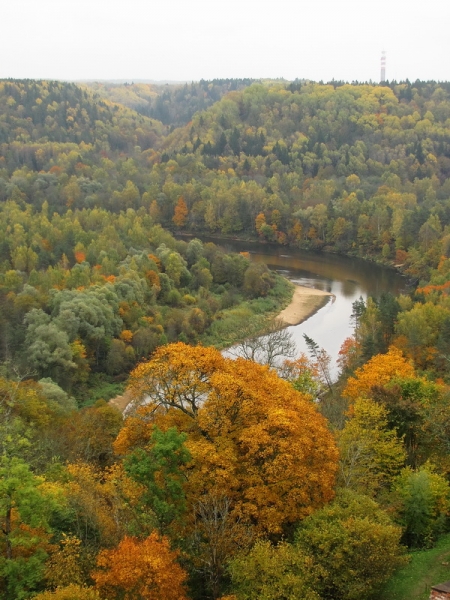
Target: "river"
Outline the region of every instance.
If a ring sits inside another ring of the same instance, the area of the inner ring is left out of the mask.
[[[220,240],[201,237],[203,242],[211,241],[230,252],[249,252],[253,261],[266,263],[269,268],[285,276],[298,285],[320,289],[333,295],[325,306],[301,324],[287,328],[296,342],[298,351],[308,353],[303,336],[304,332],[329,353],[332,359],[331,370],[333,376],[337,374],[336,360],[343,341],[353,333],[353,327],[351,322],[352,306],[353,302],[361,297],[365,300],[369,296],[379,297],[382,292],[391,292],[394,296],[407,291],[407,279],[395,271],[360,259],[264,244],[231,240]]]

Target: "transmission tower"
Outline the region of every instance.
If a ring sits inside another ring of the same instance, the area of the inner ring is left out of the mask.
[[[385,82],[386,68],[386,53],[383,49],[381,56],[381,71],[380,82],[383,83]]]

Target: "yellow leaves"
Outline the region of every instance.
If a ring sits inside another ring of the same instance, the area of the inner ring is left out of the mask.
[[[90,587],[86,587],[75,584],[73,584],[63,587],[59,587],[54,591],[49,591],[43,592],[34,597],[35,600],[101,600],[98,591]]]
[[[357,398],[352,408],[352,416],[338,436],[338,442],[341,455],[339,467],[339,477],[341,486],[346,487],[367,495],[376,495],[384,488],[388,489],[394,476],[398,474],[405,463],[406,455],[402,440],[398,437],[396,431],[388,428],[388,412],[385,407],[368,399]]]
[[[395,347],[390,347],[388,353],[376,355],[362,367],[356,370],[355,377],[350,377],[347,382],[347,385],[343,392],[343,396],[353,401],[359,397],[369,397],[373,386],[383,386],[390,382],[393,378],[405,378],[414,376],[414,368],[409,361],[404,358],[402,352]]]
[[[52,587],[65,586],[72,584],[78,584],[80,585],[84,583],[84,579],[80,562],[80,552],[81,540],[74,536],[63,533],[61,545],[52,555],[47,564],[45,578]]]
[[[127,343],[131,343],[132,339],[133,339],[133,335],[132,331],[128,330],[123,330],[120,334],[120,339]]]
[[[107,471],[101,471],[89,464],[84,463],[68,464],[67,470],[72,479],[66,484],[66,492],[69,503],[77,512],[80,525],[80,534],[85,529],[93,526],[98,530],[102,543],[109,545],[116,542],[121,537],[123,524],[121,517],[122,513],[125,509],[116,484],[117,472],[113,470]]]
[[[225,361],[218,351],[212,348],[196,347],[189,347],[181,342],[158,348],[151,360],[146,363],[142,363],[131,373],[129,387],[138,405],[146,398],[165,407],[175,407],[192,416],[197,412],[199,405],[209,388],[209,378]]]

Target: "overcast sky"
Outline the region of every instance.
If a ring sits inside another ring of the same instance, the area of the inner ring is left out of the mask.
[[[187,81],[228,77],[273,78],[326,80],[379,81],[381,50],[387,51],[387,79],[423,79],[450,80],[450,0],[372,0],[258,0],[18,0],[3,0],[0,15],[0,77],[73,80],[94,79],[141,79]]]

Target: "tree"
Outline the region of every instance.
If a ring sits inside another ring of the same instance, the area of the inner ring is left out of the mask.
[[[232,582],[231,586],[237,600],[283,600],[287,598],[296,598],[304,600],[320,600],[320,596],[316,590],[319,586],[320,577],[326,573],[315,564],[313,559],[297,546],[282,542],[276,546],[272,546],[269,541],[258,541],[249,552],[241,553],[230,562],[229,569]]]
[[[44,564],[48,554],[49,547],[48,518],[55,503],[50,496],[46,495],[42,489],[43,479],[32,474],[28,465],[17,457],[9,458],[3,454],[0,461],[0,577],[0,590],[5,600],[18,600],[28,597],[42,579],[44,574]]]
[[[279,359],[293,358],[296,353],[296,345],[290,332],[286,329],[286,325],[282,320],[274,319],[268,326],[263,336],[249,337],[242,342],[234,346],[229,352],[233,355],[242,357],[273,368],[280,366]],[[244,336],[246,332],[242,332]]]
[[[101,551],[97,559],[97,566],[100,568],[92,573],[97,589],[110,600],[187,600],[184,586],[187,575],[177,563],[177,552],[171,551],[168,539],[164,537],[160,538],[155,532],[142,541],[126,535],[116,548]]]
[[[86,577],[80,559],[80,552],[81,540],[74,536],[63,533],[60,547],[53,551],[46,565],[46,579],[49,585],[54,588],[58,588],[75,584],[79,587],[85,583]]]
[[[218,351],[211,348],[191,347],[178,343],[158,349],[151,360],[137,367],[131,375],[131,390],[139,404],[145,398],[148,403],[128,418],[115,444],[116,450],[124,455],[148,444],[155,424],[164,432],[173,427],[188,434],[185,444],[192,458],[190,462],[181,468],[186,480],[183,486],[188,508],[186,521],[181,538],[190,540],[195,563],[206,575],[210,591],[216,596],[222,576],[225,561],[239,549],[249,545],[255,537],[269,535],[278,538],[295,523],[332,498],[337,456],[335,444],[325,421],[308,397],[301,394],[267,367],[241,358],[234,360],[224,358]]]
[[[303,521],[296,533],[295,544],[315,561],[326,573],[317,589],[323,600],[355,600],[372,597],[381,584],[388,580],[397,568],[405,564],[404,550],[400,543],[401,529],[392,523],[389,517],[373,500],[346,490],[339,493],[334,501],[316,512]]]
[[[251,264],[245,272],[244,277],[243,288],[247,295],[253,298],[260,296],[266,296],[274,284],[273,276],[265,264]]]
[[[336,466],[336,449],[325,422],[312,403],[266,367],[241,359],[233,360],[224,358],[213,348],[191,347],[178,343],[158,349],[151,360],[138,366],[130,376],[131,390],[139,404],[145,397],[150,404],[141,413],[149,423],[143,430],[139,417],[128,420],[118,437],[115,448],[122,453],[129,451],[143,435],[150,437],[153,423],[164,429],[174,425],[189,434],[186,445],[191,454],[195,468],[189,470],[188,493],[195,498],[214,489],[216,495],[229,497],[232,508],[230,514],[254,525],[260,532],[281,533],[284,524],[291,523],[307,515],[313,507],[318,506],[331,497]]]
[[[54,591],[48,591],[42,592],[32,598],[36,600],[101,600],[101,597],[98,591],[91,587],[86,587],[75,584],[71,584],[64,587],[59,587]]]
[[[351,401],[359,397],[370,397],[372,390],[375,386],[385,385],[395,378],[409,377],[414,375],[414,369],[410,362],[405,359],[401,351],[395,347],[391,347],[387,353],[374,356],[362,367],[355,371],[355,376],[348,379],[346,387],[343,391],[343,395]]]
[[[397,435],[396,430],[388,428],[388,412],[386,408],[368,399],[357,399],[350,411],[350,417],[343,429],[338,435],[338,444],[340,451],[340,457],[338,481],[342,487],[346,487],[367,495],[376,496],[382,492],[390,489],[394,477],[398,475],[405,463],[406,455],[402,441]]]
[[[79,462],[67,465],[66,477],[67,481],[64,485],[64,492],[71,516],[72,530],[76,536],[83,544],[96,548],[116,545],[125,533],[127,517],[130,518],[128,507],[125,502],[121,489],[122,472],[118,467],[102,470],[86,463]]]
[[[185,225],[188,214],[188,208],[184,199],[181,195],[174,209],[174,215],[172,220],[174,224],[178,227],[182,227]]]
[[[125,457],[124,466],[126,473],[145,488],[145,492],[139,497],[139,507],[142,512],[151,511],[156,526],[161,534],[165,534],[173,521],[181,518],[187,509],[183,487],[184,479],[180,468],[190,461],[190,454],[184,445],[186,434],[179,434],[175,428],[171,428],[164,432],[155,427],[151,436],[150,444],[144,449],[138,448],[132,453]]]
[[[318,371],[320,375],[322,381],[328,388],[333,396],[334,393],[331,376],[329,366],[331,358],[323,348],[320,348],[318,344],[311,338],[305,334],[303,334],[306,343],[311,356],[315,359],[315,363]]]
[[[404,530],[403,537],[404,542],[410,547],[431,547],[439,535],[447,530],[450,507],[450,488],[447,480],[442,476],[434,472],[430,465],[419,468],[415,471],[407,467],[396,480],[394,487],[394,498],[398,500],[397,511],[397,520]]]
[[[114,461],[114,454],[112,445],[123,423],[122,414],[112,405],[100,400],[93,406],[83,408],[61,419],[57,431],[50,431],[49,435],[53,438],[54,450],[60,457],[71,462],[83,461],[102,468],[111,465]]]
[[[68,378],[68,373],[75,371],[76,366],[72,359],[72,353],[67,334],[59,329],[41,309],[33,309],[25,316],[25,321],[27,325],[27,331],[25,340],[27,349],[27,363],[42,376],[46,377],[50,377],[57,382],[66,383]]]
[[[279,376],[289,381],[294,388],[298,391],[309,395],[313,399],[317,397],[321,391],[323,384],[320,378],[317,365],[302,352],[296,359],[292,361],[288,359],[284,361],[278,371]]]

